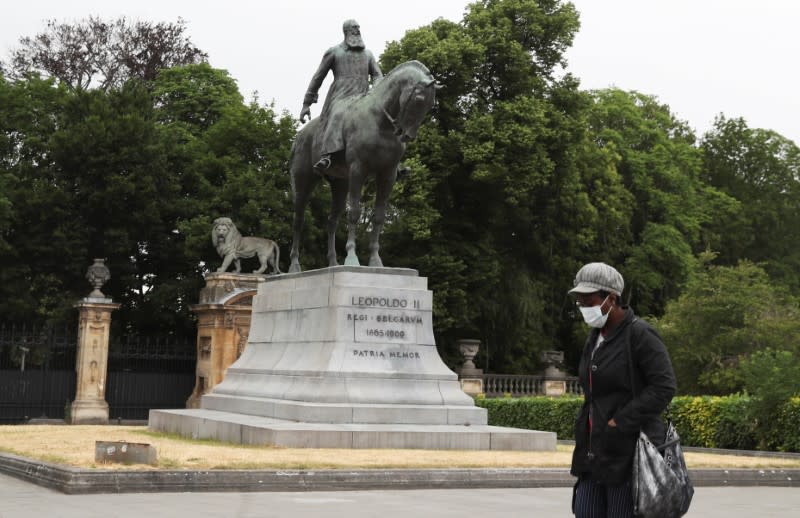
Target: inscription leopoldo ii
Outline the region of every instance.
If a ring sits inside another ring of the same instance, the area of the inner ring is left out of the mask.
[[[354,306],[369,308],[386,308],[403,309],[407,308],[416,309],[420,309],[420,301],[416,299],[411,300],[411,305],[409,306],[409,299],[397,298],[379,297],[351,296],[351,305]]]

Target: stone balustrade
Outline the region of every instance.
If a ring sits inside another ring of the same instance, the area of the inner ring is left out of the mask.
[[[513,397],[546,395],[546,383],[549,381],[559,381],[565,383],[566,394],[577,395],[582,393],[577,377],[566,377],[552,378],[541,375],[521,375],[499,374],[483,374],[484,388],[484,392],[487,397],[500,397],[509,394]]]

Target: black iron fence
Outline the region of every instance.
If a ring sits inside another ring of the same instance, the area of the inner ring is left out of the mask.
[[[35,418],[63,419],[71,402],[75,399],[76,377],[77,326],[50,326],[43,324],[16,324],[0,323],[0,423],[16,423]],[[106,388],[106,400],[109,404],[110,419],[147,419],[150,408],[183,408],[194,387],[195,376],[196,350],[190,339],[160,338],[124,335],[111,337]]]
[[[149,409],[166,408],[185,408],[186,402],[194,387],[196,362],[196,346],[187,339],[182,340],[171,337],[144,337],[131,335],[112,337],[110,347],[106,399],[109,404],[109,418],[114,419],[132,419],[143,420],[148,418]]]
[[[14,324],[0,323],[0,423],[20,422],[33,418],[63,418],[67,404],[75,398],[75,357],[77,341],[77,326],[56,326],[41,324]]]

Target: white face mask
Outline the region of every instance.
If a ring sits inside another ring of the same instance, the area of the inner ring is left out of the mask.
[[[600,305],[589,307],[579,307],[586,324],[594,328],[602,328],[606,323],[611,309],[604,315],[601,308],[608,298],[608,295]]]

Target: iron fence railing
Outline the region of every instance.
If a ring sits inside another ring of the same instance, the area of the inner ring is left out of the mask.
[[[33,418],[62,419],[66,414],[65,410],[74,399],[76,387],[77,324],[56,326],[36,323],[14,323],[0,322],[0,423],[23,422]],[[150,408],[183,408],[194,386],[196,362],[196,348],[191,338],[181,339],[173,337],[151,337],[128,335],[112,335],[110,342],[106,395],[111,419],[146,419]]]
[[[53,325],[42,323],[14,323],[0,322],[0,422],[17,422],[35,418],[64,418],[66,404],[75,397],[75,359],[77,339],[77,326]]]

